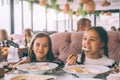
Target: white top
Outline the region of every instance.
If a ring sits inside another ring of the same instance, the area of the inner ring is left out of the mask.
[[[84,64],[88,64],[97,65],[110,66],[111,66],[116,63],[115,62],[114,60],[109,58],[104,55],[100,58],[98,59],[94,59],[88,58],[86,55],[85,59]],[[81,54],[79,54],[78,57],[78,62],[81,62],[81,59],[80,61],[81,57]]]

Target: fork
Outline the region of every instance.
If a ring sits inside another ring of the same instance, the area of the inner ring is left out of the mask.
[[[71,75],[77,78],[79,78],[79,76],[75,74],[73,74]]]
[[[47,78],[49,79],[45,79],[48,80],[55,80],[55,78]]]

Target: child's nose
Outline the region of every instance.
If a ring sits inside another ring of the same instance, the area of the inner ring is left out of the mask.
[[[87,39],[85,43],[87,44],[90,44],[90,41],[88,40]]]
[[[38,47],[40,48],[38,49],[43,50],[43,46],[42,45]]]

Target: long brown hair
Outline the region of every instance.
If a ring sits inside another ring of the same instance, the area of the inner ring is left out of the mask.
[[[50,37],[46,34],[44,33],[38,33],[36,34],[35,34],[32,38],[29,49],[28,50],[28,56],[29,56],[31,61],[37,61],[33,50],[32,49],[34,42],[37,38],[46,37],[48,38],[48,45],[49,47],[48,52],[46,56],[48,61],[50,61],[50,62],[55,60],[53,59],[55,59],[53,54],[52,51],[52,46]]]
[[[6,40],[8,40],[8,35],[6,30],[4,29],[0,29],[0,42]]]
[[[24,37],[27,41],[27,43],[29,43],[32,37],[32,32],[30,28],[26,28],[25,30],[24,28],[23,34],[24,32]]]

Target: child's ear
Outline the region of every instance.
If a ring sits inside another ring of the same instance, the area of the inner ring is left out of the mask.
[[[101,42],[100,46],[101,50],[104,46],[106,44],[103,42]]]

